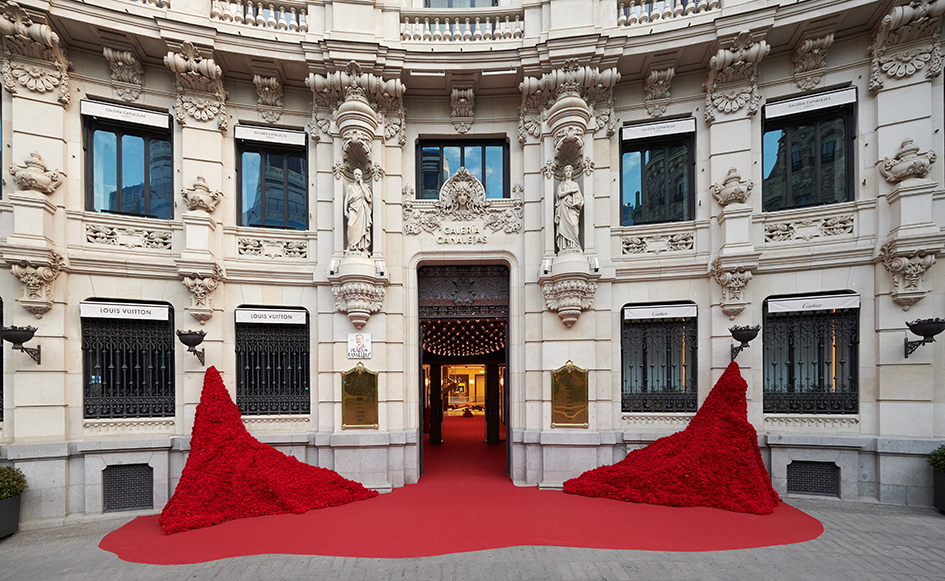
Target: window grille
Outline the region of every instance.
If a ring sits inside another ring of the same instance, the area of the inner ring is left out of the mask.
[[[787,467],[787,492],[795,494],[807,494],[840,497],[840,468],[832,462],[793,461]]]
[[[631,141],[622,143],[621,181],[622,185],[621,224],[625,226],[642,224],[691,220],[693,215],[693,178],[694,158],[692,152],[692,134],[686,134],[656,141]]]
[[[237,403],[242,415],[295,414],[310,414],[310,379],[309,324],[272,324],[236,323]]]
[[[859,309],[837,309],[801,312],[765,313],[763,332],[764,370],[764,386],[763,409],[767,413],[854,414],[858,412],[858,321]]]
[[[697,405],[696,356],[697,351],[696,319],[692,317],[685,318],[625,320],[623,324],[622,341],[623,375],[622,412],[683,412],[696,410]]]
[[[169,417],[175,415],[175,374],[174,341],[171,317],[168,321],[82,318],[82,341],[84,388],[84,417],[90,418]]]
[[[153,509],[153,492],[154,488],[153,468],[146,464],[108,465],[103,471],[103,512],[149,509]]]

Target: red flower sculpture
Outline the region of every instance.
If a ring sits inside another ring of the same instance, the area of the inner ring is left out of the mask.
[[[311,509],[337,506],[377,496],[377,491],[366,489],[359,483],[343,478],[334,471],[305,464],[258,441],[248,433],[243,425],[239,410],[230,397],[217,370],[211,366],[206,373],[200,402],[197,406],[191,441],[191,450],[174,494],[162,511],[160,525],[166,534],[210,526],[234,519],[281,513],[303,513]]]
[[[740,374],[738,365],[732,361],[685,430],[657,440],[645,448],[631,451],[625,459],[613,465],[594,469],[563,483],[566,493],[644,503],[688,507],[701,506],[762,515],[770,514],[781,500],[772,487],[767,471],[762,460],[755,430],[747,420],[746,383]]]

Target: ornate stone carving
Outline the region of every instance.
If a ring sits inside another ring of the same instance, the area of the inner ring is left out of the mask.
[[[511,199],[487,199],[484,188],[480,181],[462,166],[444,183],[438,200],[416,200],[414,188],[408,185],[403,188],[403,209],[404,231],[409,235],[417,235],[424,231],[432,233],[442,232],[442,223],[448,221],[469,221],[484,220],[483,228],[495,232],[502,231],[509,234],[521,231],[524,205],[522,198],[523,189],[520,183],[513,187]]]
[[[94,433],[116,433],[139,432],[151,432],[157,430],[172,430],[175,423],[174,419],[158,420],[147,420],[136,419],[132,420],[85,420],[83,423],[83,428]]]
[[[921,250],[904,253],[897,251],[895,240],[889,240],[881,247],[879,253],[879,258],[886,269],[892,277],[893,287],[891,293],[892,300],[906,311],[914,304],[923,299],[929,291],[923,285],[926,273],[936,262],[935,252],[926,252]]]
[[[583,311],[589,309],[593,304],[597,288],[597,283],[585,278],[576,277],[546,282],[542,287],[545,303],[549,310],[556,311],[563,324],[569,328],[573,326]]]
[[[710,186],[709,191],[722,207],[724,207],[731,203],[745,203],[753,188],[753,180],[742,180],[740,175],[737,169],[733,167],[729,169],[725,179],[722,184],[715,183]]]
[[[833,43],[835,36],[831,33],[818,38],[808,38],[799,43],[793,54],[794,79],[797,86],[802,90],[809,90],[815,88],[821,81],[825,74],[825,62],[827,50]]]
[[[717,257],[711,265],[710,275],[720,285],[722,292],[721,310],[732,320],[746,308],[747,304],[742,297],[745,289],[753,275],[751,271],[741,266],[725,269],[722,265],[721,257]]]
[[[17,278],[24,286],[24,294],[18,301],[25,309],[40,318],[53,307],[53,283],[58,277],[65,266],[65,261],[62,255],[51,249],[48,253],[48,260],[44,262],[37,262],[30,260],[23,260],[18,263],[11,264],[11,274]]]
[[[555,209],[556,241],[559,253],[570,252],[581,252],[582,248],[580,240],[580,220],[584,204],[584,198],[577,183],[572,180],[573,168],[569,164],[563,168],[563,178],[558,187]]]
[[[32,152],[24,165],[11,164],[8,170],[20,190],[30,190],[50,195],[63,183],[65,174],[57,170],[50,172],[38,152]]]
[[[463,88],[453,87],[451,95],[451,111],[452,121],[457,132],[463,134],[467,133],[471,127],[474,121],[474,115],[473,111],[475,99],[473,88]]]
[[[227,94],[223,84],[221,68],[210,58],[203,57],[195,46],[189,41],[185,41],[181,46],[180,52],[168,52],[164,59],[164,63],[176,76],[176,86],[175,117],[179,124],[186,125],[187,115],[197,121],[206,122],[216,118],[219,130],[226,131],[228,124],[226,109],[226,100]]]
[[[801,219],[789,222],[773,223],[765,224],[765,242],[784,242],[798,240],[808,241],[815,238],[848,235],[852,235],[854,228],[854,214],[847,214],[838,216]]]
[[[343,282],[337,285],[333,285],[332,291],[335,301],[336,310],[347,314],[353,325],[358,329],[363,328],[372,313],[380,311],[385,294],[385,288],[383,284],[355,280]]]
[[[710,124],[715,121],[716,111],[727,114],[737,112],[747,105],[747,115],[754,115],[759,107],[761,95],[757,86],[757,64],[770,52],[770,46],[763,40],[754,43],[750,31],[742,31],[737,36],[731,46],[720,50],[711,58],[705,86],[706,91],[705,112],[706,122]]]
[[[663,252],[676,252],[692,250],[694,246],[694,234],[690,232],[671,234],[657,234],[646,236],[629,236],[621,238],[622,255],[648,254],[659,254]]]
[[[886,79],[899,79],[911,76],[924,69],[926,78],[931,79],[942,73],[943,57],[939,37],[941,26],[941,18],[945,11],[945,0],[913,0],[910,4],[894,7],[881,21],[875,32],[870,48],[871,58],[871,73],[868,88],[874,93],[882,89]]]
[[[212,305],[213,293],[219,285],[225,278],[222,268],[218,264],[213,264],[212,271],[208,274],[194,273],[190,276],[182,276],[182,282],[191,294],[191,305],[188,310],[193,317],[203,325],[212,317],[213,312]]]
[[[268,123],[274,123],[279,120],[283,112],[283,103],[284,93],[282,85],[278,77],[264,77],[255,73],[253,81],[257,90],[257,109],[261,117]]]
[[[140,248],[166,250],[172,250],[172,232],[168,230],[150,230],[131,228],[113,227],[96,224],[86,224],[86,239],[89,243],[102,245],[119,246],[129,248]]]
[[[224,194],[220,191],[211,191],[203,176],[198,176],[192,188],[182,190],[182,196],[185,204],[190,211],[201,210],[212,213],[222,199]]]
[[[937,157],[935,152],[931,150],[919,154],[919,147],[914,145],[912,139],[908,138],[903,141],[900,150],[895,157],[885,158],[878,163],[880,172],[889,183],[896,184],[908,179],[926,177],[932,164],[936,161]]]
[[[347,186],[344,202],[344,209],[346,232],[346,252],[354,252],[369,255],[372,243],[372,231],[373,195],[369,184],[364,184],[363,173],[360,169],[355,169],[352,182]]]
[[[665,113],[670,101],[671,95],[671,84],[675,74],[674,66],[660,70],[651,69],[645,80],[644,89],[645,102],[648,113],[654,117],[660,117]]]
[[[31,91],[39,93],[52,92],[58,88],[58,102],[67,107],[71,99],[70,84],[68,70],[71,65],[56,33],[46,24],[34,21],[32,16],[14,0],[6,2],[0,15],[0,33],[3,37],[4,53],[2,68],[0,72],[5,89],[12,94],[17,93],[17,83]]]
[[[270,258],[279,258],[302,259],[308,258],[307,249],[308,242],[303,240],[279,240],[250,238],[240,237],[238,240],[238,252],[240,256],[254,256]]]
[[[137,100],[142,90],[142,78],[144,70],[134,53],[130,51],[113,49],[106,46],[103,50],[104,57],[108,60],[111,70],[112,85],[121,99],[131,102]]]
[[[854,417],[841,417],[793,416],[784,417],[765,415],[764,420],[764,425],[776,428],[808,428],[823,429],[854,428],[858,426],[859,422],[858,418]]]
[[[621,418],[622,424],[626,426],[653,426],[683,428],[687,426],[693,417],[693,414],[664,414],[644,413],[642,414],[624,414]]]

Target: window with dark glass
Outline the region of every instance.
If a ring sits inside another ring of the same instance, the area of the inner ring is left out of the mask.
[[[173,218],[173,152],[170,132],[150,127],[114,123],[93,117],[86,117],[86,141],[87,209],[94,211],[134,215],[167,220]]]
[[[766,212],[854,200],[852,143],[853,135],[853,107],[848,105],[817,111],[815,113],[769,119],[764,122],[762,205]]]
[[[847,308],[778,312],[772,312],[766,299],[765,304],[762,336],[763,340],[764,381],[763,408],[765,413],[854,414],[858,412],[858,378],[859,308]],[[816,302],[817,297],[811,297],[806,302]]]
[[[278,145],[239,140],[239,192],[238,199],[239,225],[302,230],[308,229],[307,173],[306,148],[284,147]]]
[[[697,406],[697,322],[694,305],[668,305],[664,306],[631,306],[624,309],[624,319],[622,325],[622,412],[678,412],[695,411]],[[667,317],[675,312],[692,316]]]
[[[310,413],[310,330],[308,314],[303,310],[296,310],[293,316],[287,313],[284,319],[295,321],[290,323],[270,323],[240,322],[240,311],[252,313],[273,312],[240,308],[237,313],[236,332],[236,401],[242,415],[305,414]]]
[[[693,220],[694,206],[694,161],[692,141],[692,133],[659,140],[624,141],[622,145],[621,174],[621,224],[625,226],[653,223]]]
[[[418,199],[438,199],[441,187],[460,167],[464,167],[483,184],[487,198],[509,198],[509,151],[507,143],[503,141],[444,141],[440,142],[428,141],[421,141],[418,147],[418,170],[420,187],[417,192]]]
[[[146,417],[170,417],[175,415],[175,339],[173,335],[173,308],[168,307],[168,318],[164,320],[81,317],[83,377],[83,396],[84,418],[91,419]],[[146,304],[128,302],[119,304],[117,308],[147,308]]]

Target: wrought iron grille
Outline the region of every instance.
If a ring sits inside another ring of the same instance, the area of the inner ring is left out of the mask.
[[[623,382],[622,397],[622,412],[673,412],[694,411],[697,406],[696,356],[697,352],[696,318],[648,319],[624,321],[622,335]]]
[[[763,408],[766,413],[854,414],[858,411],[858,309],[765,314],[763,333],[764,353],[764,387]]]
[[[153,468],[146,464],[108,465],[103,471],[103,512],[148,509],[153,509],[153,490],[154,483]]]
[[[792,461],[787,467],[787,493],[808,494],[840,497],[840,468],[834,462]]]
[[[89,418],[166,417],[175,416],[175,368],[173,331],[171,321],[82,318],[82,341],[84,388],[84,417]]]
[[[275,324],[237,323],[236,328],[237,404],[242,415],[297,414],[308,414],[310,410],[310,351],[309,324]]]
[[[418,269],[419,310],[421,319],[508,317],[509,311],[509,269],[504,266],[425,266]]]

